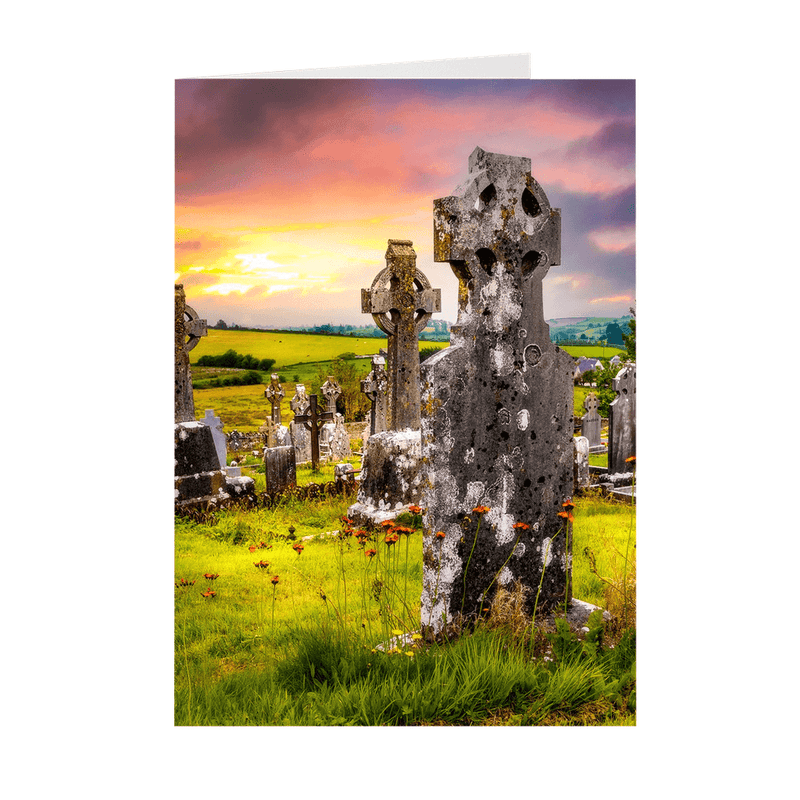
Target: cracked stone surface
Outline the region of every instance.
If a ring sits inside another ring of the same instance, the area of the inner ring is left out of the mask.
[[[570,594],[571,562],[571,526],[558,514],[573,493],[573,360],[551,342],[542,307],[542,281],[550,267],[560,263],[560,217],[531,173],[530,159],[484,152],[478,147],[469,157],[469,175],[452,196],[434,201],[434,260],[448,261],[459,282],[459,317],[451,337],[451,346],[422,363],[421,429],[424,458],[421,481],[424,533],[422,624],[437,630],[458,615],[473,616],[499,585],[509,589],[516,580],[529,588],[530,613],[544,571],[538,610],[549,610]],[[491,509],[483,514],[472,513],[479,505]],[[530,526],[526,530],[513,527],[517,522]]]

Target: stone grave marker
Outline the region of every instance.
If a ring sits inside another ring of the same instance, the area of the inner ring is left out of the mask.
[[[548,611],[571,597],[571,524],[560,515],[573,494],[573,358],[552,343],[543,313],[542,282],[550,267],[560,263],[561,217],[531,173],[531,159],[490,153],[477,147],[469,157],[469,174],[453,195],[434,201],[434,260],[448,262],[459,281],[459,319],[451,331],[451,346],[428,358],[422,365],[422,438],[425,463],[422,499],[424,530],[422,625],[437,632],[453,619],[473,617],[489,604],[498,586],[510,590],[518,581],[525,595],[525,611],[531,614],[541,580],[537,611]]]
[[[598,412],[599,404],[598,396],[594,393],[590,393],[585,397],[583,405],[587,413],[582,416],[582,435],[588,439],[590,447],[601,447],[601,418]]]
[[[420,373],[418,335],[427,325],[432,313],[441,309],[441,291],[431,287],[427,278],[416,266],[416,255],[411,241],[389,239],[386,255],[386,267],[378,273],[369,290],[362,288],[362,312],[372,314],[375,324],[388,335],[386,431],[371,433],[364,450],[357,503],[349,508],[348,516],[356,521],[378,523],[395,517],[409,505],[418,503],[420,493],[422,453],[420,427]]]
[[[347,458],[351,455],[350,438],[344,426],[344,417],[336,411],[336,401],[343,391],[334,376],[329,376],[321,388],[321,392],[326,399],[327,409],[333,416],[333,421],[325,423],[320,433],[320,456],[325,459],[338,461]]]
[[[331,421],[333,414],[329,411],[321,412],[318,407],[317,394],[311,394],[308,399],[308,405],[302,414],[295,414],[295,423],[303,425],[310,433],[312,470],[317,471],[320,459],[319,444],[319,437],[320,429],[325,422]]]
[[[265,390],[265,396],[269,401],[271,405],[271,412],[270,417],[277,425],[281,425],[281,402],[285,395],[285,392],[279,381],[279,376],[276,374],[272,374],[270,384]]]
[[[583,436],[578,436],[574,438],[575,451],[574,472],[574,485],[576,490],[579,488],[588,488],[590,484],[589,455],[590,451],[589,441],[587,437]]]
[[[175,284],[175,423],[195,420],[195,414],[189,353],[198,343],[200,338],[207,335],[207,320],[200,320],[197,313],[191,307],[186,305],[183,284]]]
[[[290,486],[296,485],[296,458],[294,446],[278,446],[264,449],[265,480],[266,492],[271,493],[281,492]]]
[[[634,468],[633,462],[627,462],[626,459],[636,454],[636,363],[627,362],[613,380],[613,387],[618,397],[610,404],[608,447],[608,474],[632,472]]]
[[[385,364],[385,359],[381,356],[372,356],[371,363],[372,368],[365,379],[361,381],[361,390],[371,402],[369,434],[373,435],[386,430],[387,421],[388,385],[388,377]]]
[[[222,469],[226,469],[227,457],[227,441],[223,430],[223,426],[220,418],[214,414],[213,409],[207,409],[203,420],[201,420],[211,431],[220,466]]]
[[[297,416],[305,414],[308,408],[309,401],[304,384],[296,384],[295,394],[290,401],[290,408],[293,414],[294,418],[289,427],[292,444],[295,448],[297,464],[305,463],[311,460],[311,440],[310,433],[305,425],[296,421]]]
[[[439,289],[432,289],[428,280],[416,266],[416,256],[412,241],[389,239],[386,255],[387,266],[375,278],[370,289],[362,289],[362,312],[372,314],[375,324],[388,335],[389,415],[387,429],[392,430],[420,430],[420,396],[419,391],[420,371],[418,335],[426,327],[432,313],[441,311],[441,293]]]

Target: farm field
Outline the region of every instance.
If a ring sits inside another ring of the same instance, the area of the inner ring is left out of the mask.
[[[250,354],[258,359],[271,358],[276,360],[273,370],[278,371],[294,365],[332,360],[345,353],[353,353],[363,356],[377,354],[380,349],[386,349],[387,338],[358,338],[298,333],[286,333],[270,331],[238,331],[208,329],[208,336],[202,338],[189,355],[193,369],[198,359],[204,355],[221,355],[231,349],[242,355]],[[448,342],[430,342],[420,341],[420,347],[446,347]]]
[[[567,345],[560,348],[565,351],[575,358],[585,357],[588,358],[605,358],[609,359],[616,355],[623,357],[626,351],[622,348],[618,348],[611,346],[590,345],[580,346]]]

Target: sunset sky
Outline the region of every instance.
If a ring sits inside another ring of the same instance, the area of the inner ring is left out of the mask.
[[[487,151],[527,157],[552,206],[562,209],[562,265],[551,269],[544,283],[544,317],[625,315],[635,302],[635,81],[193,79],[176,81],[176,248],[175,281],[184,283],[188,303],[208,322],[270,327],[324,324],[371,324],[371,318],[360,311],[360,289],[368,287],[385,262],[387,239],[412,239],[419,267],[442,293],[442,318],[455,322],[457,281],[448,264],[432,261],[432,200],[452,194],[467,172],[467,158],[477,145]]]

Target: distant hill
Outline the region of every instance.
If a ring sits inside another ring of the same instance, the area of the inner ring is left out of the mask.
[[[547,320],[550,327],[550,336],[552,341],[558,343],[598,343],[604,339],[609,345],[623,347],[622,334],[629,333],[628,323],[632,318],[631,314],[619,318],[601,317],[578,317],[556,318]]]

